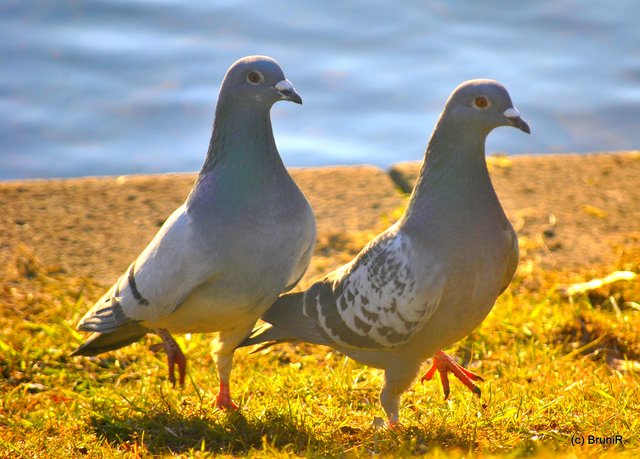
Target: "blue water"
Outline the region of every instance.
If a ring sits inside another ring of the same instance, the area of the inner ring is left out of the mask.
[[[271,112],[279,150],[288,166],[372,163],[383,167],[402,160],[421,159],[430,131],[449,92],[463,80],[481,77],[497,79],[507,86],[515,103],[534,130],[530,137],[514,129],[500,128],[489,137],[488,150],[515,154],[640,149],[640,2],[632,0],[609,2],[582,0],[556,0],[521,2],[490,0],[461,2],[431,1],[236,1],[193,2],[137,0],[48,1],[4,0],[0,3],[0,179],[188,171],[199,170],[207,147],[218,88],[226,69],[237,58],[251,54],[268,54],[277,59],[304,99],[304,106],[278,102]]]

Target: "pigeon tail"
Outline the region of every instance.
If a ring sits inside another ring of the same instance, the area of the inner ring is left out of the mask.
[[[126,346],[138,340],[147,334],[149,330],[136,322],[129,322],[116,331],[108,333],[93,333],[86,342],[71,353],[71,356],[81,355],[92,356],[105,352]]]
[[[261,318],[270,324],[257,328],[252,335],[243,341],[238,347],[267,343],[257,350],[260,350],[281,342],[289,342],[304,341],[315,344],[330,345],[331,341],[321,332],[316,321],[304,314],[304,299],[305,295],[302,291],[281,296]]]

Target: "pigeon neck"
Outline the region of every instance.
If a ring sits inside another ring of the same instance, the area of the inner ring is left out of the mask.
[[[262,106],[256,106],[249,109],[243,106],[235,107],[230,107],[226,104],[220,103],[216,111],[213,129],[207,156],[200,174],[205,174],[220,166],[228,167],[243,166],[253,169],[267,165],[279,165],[280,159],[275,143],[270,117],[270,107]]]
[[[433,209],[441,207],[462,209],[475,206],[483,196],[496,196],[487,169],[485,154],[485,142],[488,132],[472,132],[468,126],[459,125],[447,119],[445,128],[441,119],[436,126],[427,148],[423,165],[409,202],[404,220],[432,218]]]
[[[211,138],[207,156],[191,195],[199,192],[201,188],[208,189],[214,184],[219,193],[223,193],[223,189],[240,189],[250,192],[252,188],[260,188],[266,181],[274,179],[286,170],[278,153],[273,134],[269,111],[270,107],[252,107],[251,111],[243,107],[232,108],[220,103],[217,109]]]

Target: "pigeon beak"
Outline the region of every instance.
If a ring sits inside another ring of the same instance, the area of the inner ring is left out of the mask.
[[[526,133],[530,134],[530,127],[528,123],[522,118],[519,111],[515,107],[511,107],[504,111],[503,115],[504,114],[507,118],[511,124],[513,126],[521,130]]]
[[[292,83],[287,79],[285,79],[278,82],[274,87],[278,92],[281,96],[283,100],[287,100],[298,104],[302,104],[302,100],[300,96],[296,91]]]

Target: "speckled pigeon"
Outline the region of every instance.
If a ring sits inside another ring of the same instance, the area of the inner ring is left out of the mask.
[[[220,383],[216,404],[220,408],[236,408],[230,394],[229,383],[234,349],[249,335],[257,320],[280,294],[295,286],[308,267],[315,244],[316,227],[314,215],[308,201],[287,172],[276,148],[269,111],[276,101],[285,100],[301,104],[302,100],[275,60],[264,56],[250,56],[238,60],[227,71],[220,90],[210,144],[203,167],[185,203],[175,210],[149,244],[112,287],[79,322],[78,330],[93,332],[88,341],[75,350],[73,355],[93,355],[128,345],[152,331],[161,337],[168,356],[169,378],[175,384],[174,365],[178,366],[180,384],[185,384],[186,358],[170,333],[219,332],[216,358]]]
[[[493,129],[500,126],[514,126],[527,133],[531,130],[514,106],[506,89],[496,81],[474,80],[463,83],[450,96],[432,134],[426,151],[424,164],[406,210],[400,220],[370,242],[354,260],[330,273],[303,292],[282,295],[261,318],[270,324],[257,329],[242,345],[300,340],[330,346],[362,363],[385,370],[385,383],[379,398],[391,425],[397,425],[400,396],[411,384],[424,360],[435,355],[432,366],[423,379],[429,379],[438,371],[448,397],[448,372],[452,372],[476,394],[481,391],[472,381],[481,378],[462,367],[440,349],[457,341],[477,327],[491,310],[497,297],[508,287],[519,261],[517,237],[500,204],[491,182],[485,159],[485,139]]]

